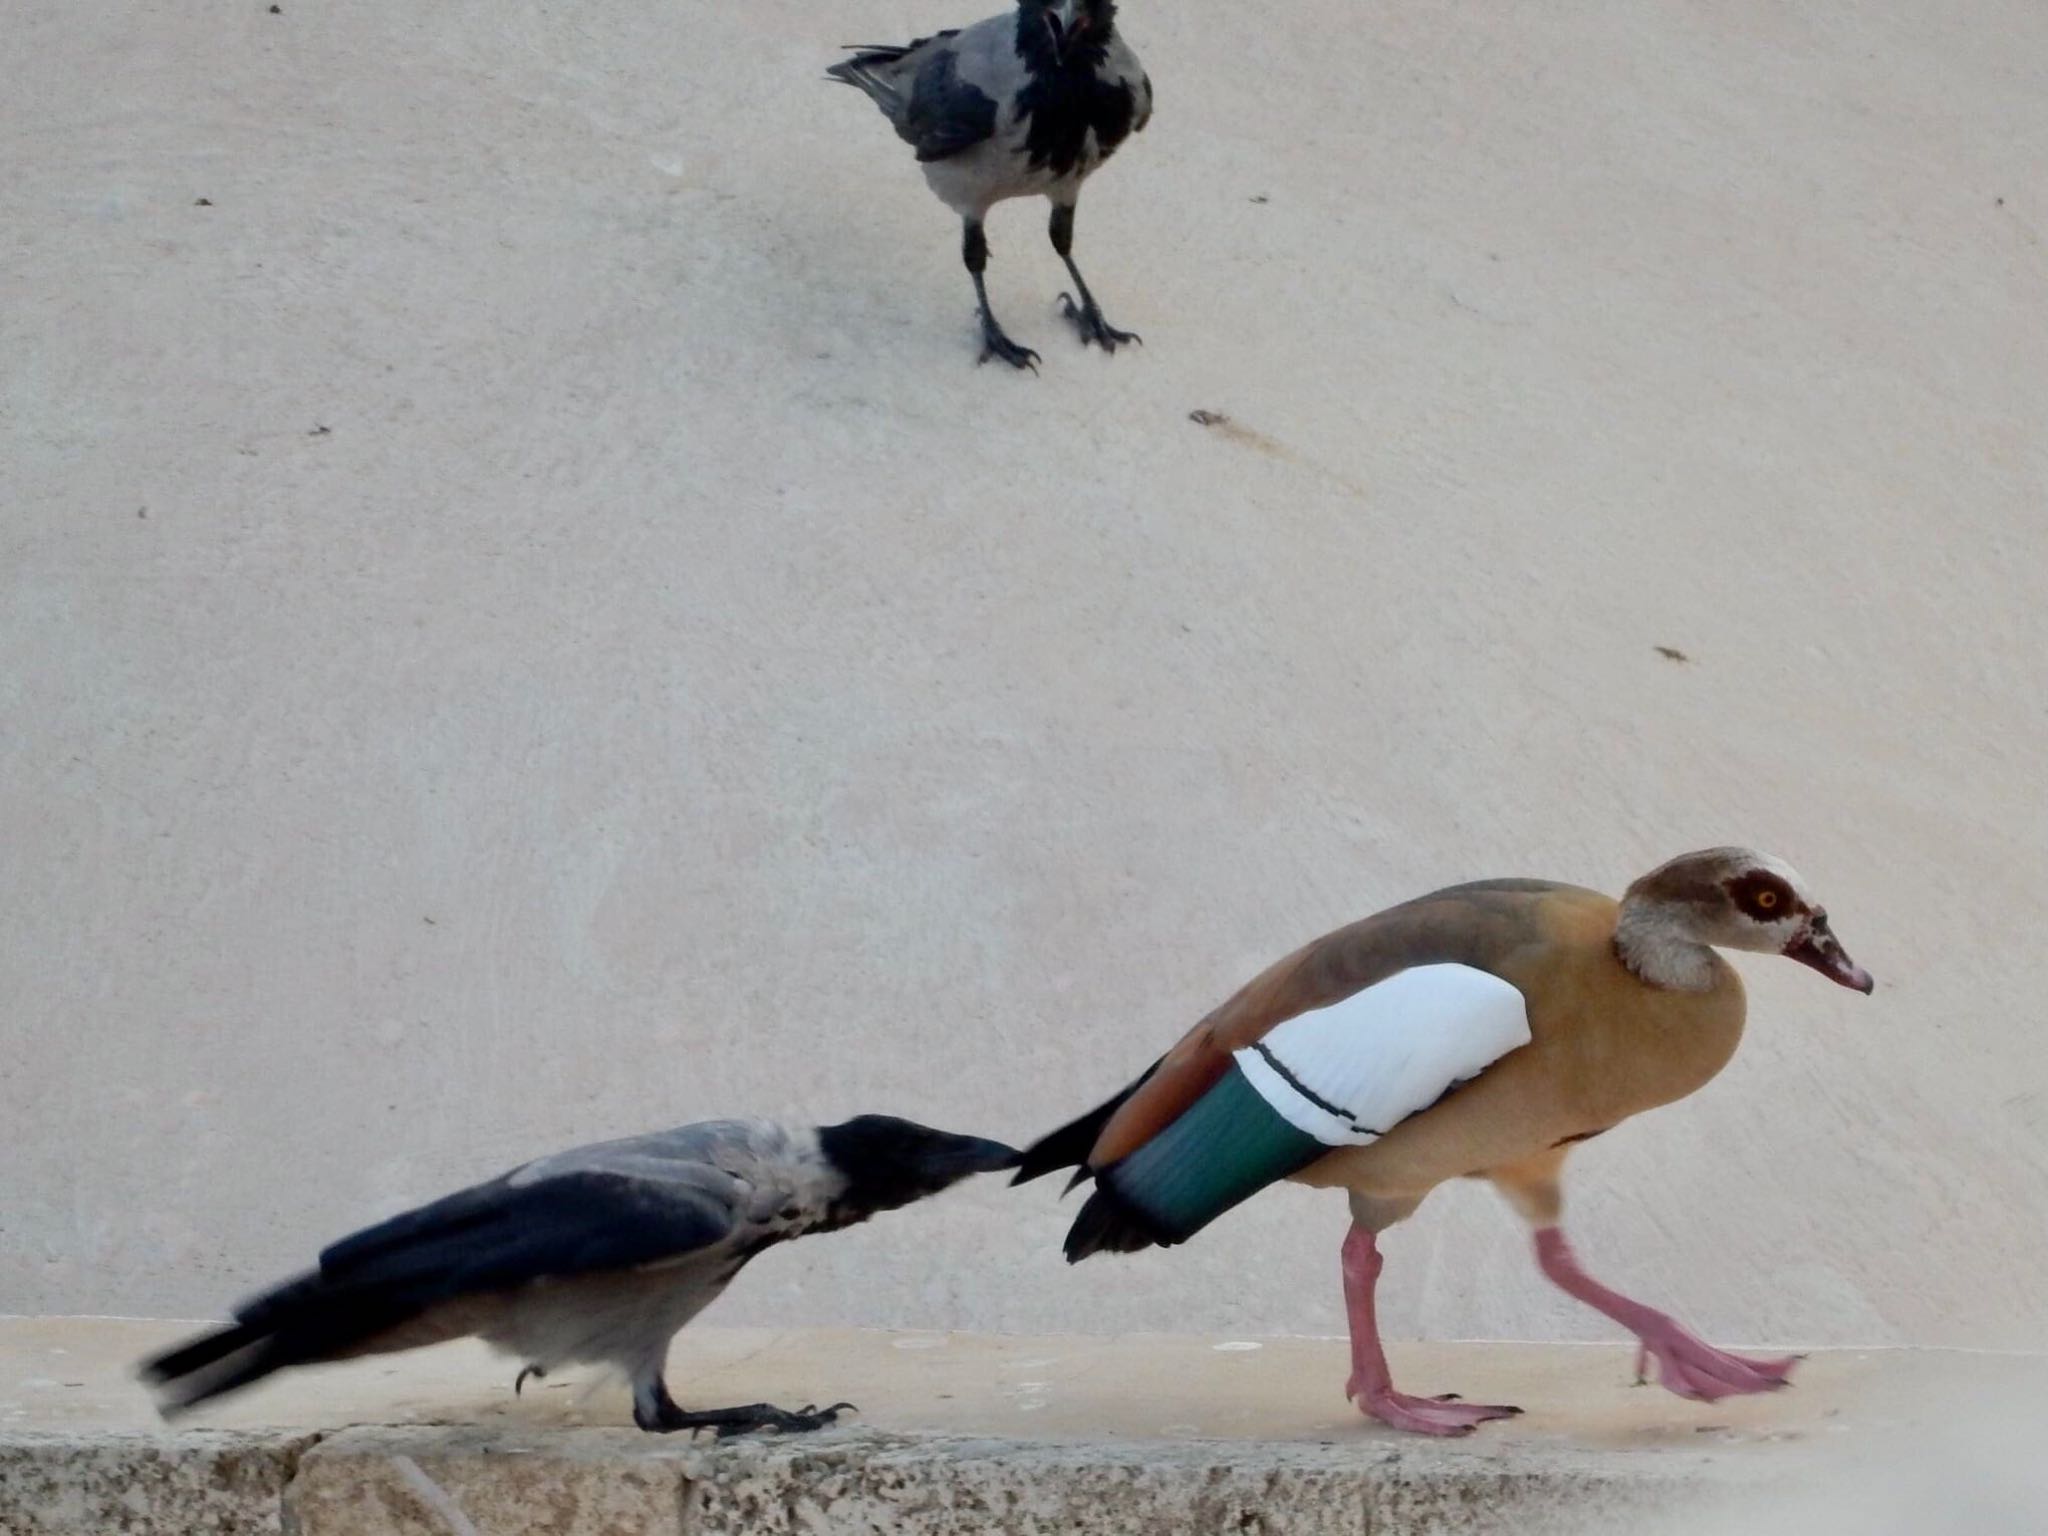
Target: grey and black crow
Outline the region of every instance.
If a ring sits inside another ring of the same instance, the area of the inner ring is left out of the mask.
[[[820,1128],[796,1128],[756,1119],[715,1121],[556,1153],[342,1239],[320,1254],[317,1268],[244,1302],[231,1322],[143,1363],[166,1417],[288,1367],[382,1353],[474,1335],[527,1363],[514,1384],[568,1364],[610,1365],[624,1371],[632,1387],[635,1424],[649,1432],[712,1428],[722,1436],[752,1429],[809,1430],[831,1423],[846,1404],[789,1411],[766,1404],[687,1411],[674,1402],[663,1379],[666,1354],[674,1334],[721,1294],[748,1261],[772,1245],[812,1233],[837,1230],[943,1190],[967,1175],[1013,1167],[1018,1154],[1001,1144],[872,1114]]]
[[[1083,339],[1110,350],[1138,337],[1109,325],[1072,258],[1074,213],[1082,182],[1114,153],[1128,135],[1145,127],[1154,106],[1151,82],[1116,29],[1114,0],[1019,0],[1016,11],[899,46],[849,45],[853,56],[827,70],[828,77],[860,88],[873,99],[923,164],[930,187],[965,222],[963,258],[973,280],[984,343],[982,361],[993,355],[1019,368],[1036,366],[1038,354],[1011,341],[991,313],[983,276],[989,255],[983,222],[991,206],[1008,198],[1043,195],[1051,200],[1050,238],[1072,276],[1079,298],[1062,293],[1063,309]]]

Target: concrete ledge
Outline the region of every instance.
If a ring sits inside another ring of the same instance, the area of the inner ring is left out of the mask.
[[[2048,1403],[2048,1362],[2027,1357],[1838,1352],[1809,1359],[1793,1391],[1707,1407],[1630,1385],[1626,1349],[1514,1345],[1405,1346],[1395,1364],[1416,1388],[1524,1401],[1527,1416],[1454,1443],[1401,1437],[1363,1420],[1341,1402],[1344,1345],[1330,1340],[1079,1339],[704,1330],[683,1336],[670,1367],[679,1392],[698,1402],[857,1396],[863,1416],[815,1436],[688,1442],[623,1429],[624,1394],[557,1380],[514,1398],[504,1362],[462,1347],[296,1374],[220,1406],[207,1427],[164,1429],[126,1373],[133,1359],[181,1331],[179,1323],[0,1319],[0,1532],[12,1536],[800,1536],[830,1532],[1068,1536],[1154,1531],[1326,1536],[1330,1533],[1597,1533],[1715,1509],[1747,1491],[1793,1489],[1844,1449],[1883,1462],[1971,1401]]]
[[[174,1436],[104,1431],[56,1434],[19,1433],[0,1435],[0,1531],[9,1536],[158,1536],[273,1536],[282,1531],[285,1495],[303,1455],[318,1437],[310,1434],[195,1431]]]
[[[257,1536],[704,1536],[1001,1532],[1008,1536],[1181,1531],[1316,1536],[1337,1532],[1461,1533],[1505,1527],[1527,1533],[1584,1531],[1592,1524],[1652,1515],[1738,1483],[1704,1465],[1623,1468],[1587,1455],[1448,1458],[1429,1446],[1397,1449],[1250,1443],[1054,1443],[838,1430],[797,1442],[668,1443],[613,1430],[526,1431],[408,1427],[347,1429],[328,1436],[199,1431],[172,1436],[19,1434],[0,1438],[0,1527],[11,1536]]]

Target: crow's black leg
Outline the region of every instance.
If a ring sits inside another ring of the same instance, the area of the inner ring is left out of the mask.
[[[1076,326],[1084,345],[1094,342],[1110,353],[1121,343],[1142,342],[1136,333],[1122,331],[1110,326],[1072,258],[1074,204],[1053,206],[1049,228],[1051,242],[1067,267],[1079,294],[1079,303],[1069,294],[1062,292],[1063,314]]]
[[[767,1403],[694,1411],[682,1409],[670,1396],[664,1382],[658,1379],[647,1393],[636,1393],[634,1416],[637,1427],[655,1434],[712,1429],[720,1439],[756,1430],[773,1429],[785,1433],[809,1432],[835,1423],[841,1410],[853,1410],[854,1404],[842,1402],[821,1408],[813,1404],[798,1410],[786,1410]]]
[[[1037,369],[1038,353],[1013,342],[1004,332],[992,314],[985,288],[984,273],[988,259],[988,248],[983,225],[977,218],[964,223],[963,260],[971,275],[978,301],[978,313],[984,340],[984,348],[980,361],[984,362],[993,355],[1017,368]]]
[[[519,1372],[515,1379],[515,1396],[520,1396],[524,1381],[529,1377],[540,1380],[545,1380],[547,1372],[539,1363],[530,1363]]]

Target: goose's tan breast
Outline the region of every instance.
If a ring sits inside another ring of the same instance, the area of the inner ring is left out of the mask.
[[[1616,903],[1594,893],[1568,889],[1540,898],[1531,941],[1502,954],[1488,967],[1519,988],[1528,1001],[1531,1042],[1369,1146],[1334,1151],[1299,1176],[1303,1183],[1343,1186],[1376,1197],[1414,1197],[1450,1178],[1518,1165],[1558,1145],[1605,1130],[1635,1114],[1691,1094],[1722,1070],[1740,1041],[1745,1008],[1742,984],[1731,966],[1715,957],[1713,983],[1706,991],[1691,993],[1649,987],[1623,967],[1612,950]]]

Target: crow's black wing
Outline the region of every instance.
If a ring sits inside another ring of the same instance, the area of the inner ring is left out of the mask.
[[[730,1235],[736,1218],[730,1205],[702,1186],[598,1171],[575,1171],[520,1184],[509,1177],[465,1191],[404,1214],[331,1245],[320,1255],[320,1277],[330,1285],[357,1287],[429,1287],[447,1295],[508,1288],[534,1279],[632,1267],[710,1247]]]
[[[973,83],[960,79],[957,54],[951,47],[940,47],[918,68],[900,126],[903,137],[912,144],[920,163],[946,159],[989,139],[995,130],[996,101]]]

